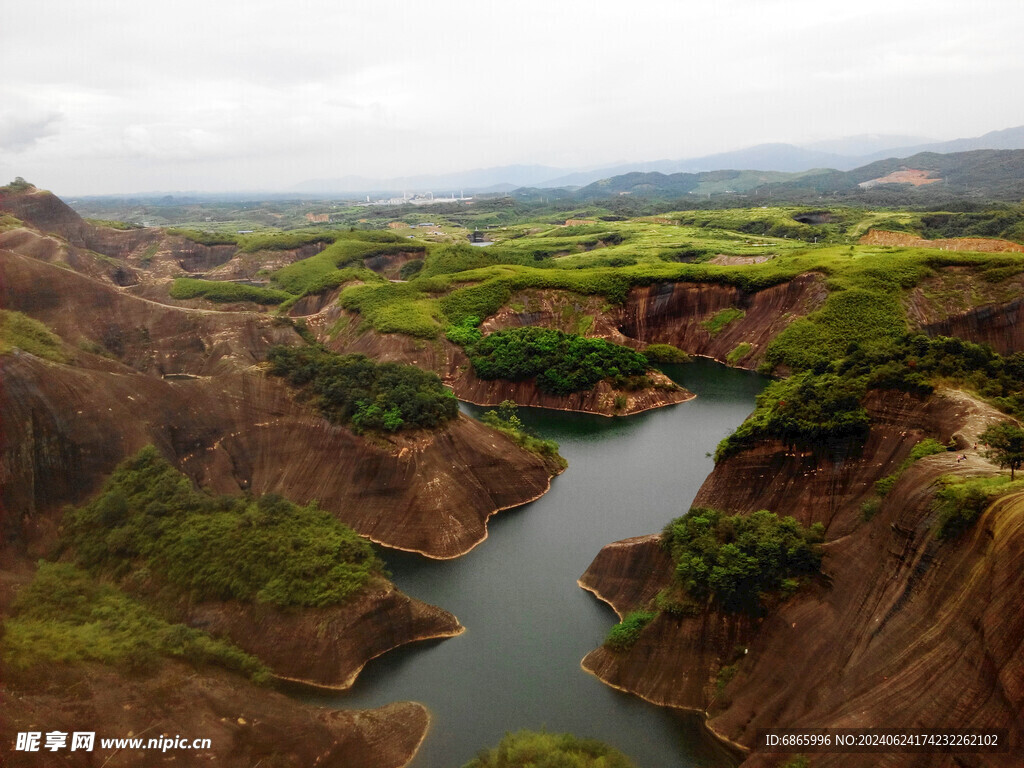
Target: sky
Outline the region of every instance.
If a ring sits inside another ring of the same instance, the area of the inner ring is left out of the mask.
[[[284,191],[305,180],[360,175],[378,178],[523,164],[575,169],[646,160],[689,158],[769,142],[801,143],[868,133],[906,134],[946,141],[1024,124],[1023,3],[1018,0],[865,0],[842,4],[806,0],[608,1],[543,0],[426,0],[418,2],[176,0],[160,3],[114,0],[37,0],[6,4],[0,38],[0,184],[19,176],[63,196],[154,191]]]

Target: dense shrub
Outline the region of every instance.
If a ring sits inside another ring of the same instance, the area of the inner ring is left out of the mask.
[[[712,599],[726,610],[756,613],[763,611],[767,598],[775,594],[788,593],[796,586],[795,579],[817,573],[820,569],[824,528],[819,522],[807,529],[791,517],[780,518],[773,513],[762,510],[749,515],[725,516],[713,509],[693,508],[686,515],[671,522],[663,531],[661,542],[674,561],[676,581],[696,600]]]
[[[650,362],[665,363],[684,363],[689,361],[689,357],[686,352],[670,344],[649,344],[643,350],[643,354]]]
[[[755,410],[736,431],[719,444],[715,457],[717,461],[758,440],[772,438],[781,440],[790,446],[799,446],[814,449],[828,448],[863,439],[867,434],[869,423],[868,414],[860,402],[866,391],[866,383],[862,377],[844,377],[832,373],[816,374],[806,372],[771,384],[757,397]]]
[[[860,440],[867,435],[868,419],[860,400],[868,389],[891,389],[922,396],[933,392],[935,380],[953,381],[960,387],[973,390],[1005,412],[1024,418],[1024,354],[1016,353],[1004,358],[987,347],[955,338],[939,337],[934,339],[918,334],[865,346],[852,344],[845,356],[830,362],[818,361],[813,369],[770,384],[758,398],[756,410],[735,432],[720,443],[715,456],[718,460],[760,439],[773,438],[812,449],[838,447]]]
[[[255,499],[210,496],[194,489],[186,477],[172,468],[151,445],[118,467],[100,495],[86,505],[67,514],[65,521],[65,541],[80,565],[92,571],[139,578],[141,569],[199,600],[238,600],[288,606],[322,606],[343,602],[364,587],[381,566],[368,543],[328,513],[313,505],[301,507],[271,494]]]
[[[1024,481],[1011,482],[1006,476],[966,479],[947,476],[940,479],[940,488],[936,491],[932,504],[932,509],[936,514],[936,536],[940,539],[952,539],[958,537],[971,528],[983,511],[999,497],[1020,490],[1024,485]]]
[[[407,281],[421,273],[424,267],[424,259],[417,258],[409,261],[402,265],[399,271],[399,279]]]
[[[656,613],[647,611],[632,611],[625,616],[622,621],[612,627],[609,631],[604,642],[605,647],[613,651],[620,652],[630,649],[637,641],[644,628],[655,618]]]
[[[515,381],[536,378],[538,388],[547,393],[562,395],[590,389],[603,379],[610,379],[618,387],[630,386],[629,378],[642,376],[649,368],[647,358],[631,349],[601,340],[566,334],[557,330],[532,327],[523,327],[489,334],[466,349],[475,372],[482,379],[505,379]]]
[[[315,345],[303,347],[274,346],[268,353],[271,374],[283,377],[292,385],[300,389],[329,420],[350,425],[357,431],[396,431],[400,429],[435,428],[458,416],[458,405],[454,394],[443,385],[437,375],[407,364],[393,363],[377,363],[359,354],[340,355]]]
[[[578,738],[570,734],[553,734],[545,732],[521,731],[505,735],[497,747],[481,751],[475,759],[466,764],[463,768],[635,768],[632,762],[620,752],[596,740]]]
[[[168,623],[114,587],[99,584],[86,573],[69,564],[41,562],[33,581],[19,592],[10,618],[3,624],[3,660],[15,668],[23,670],[46,664],[70,664],[93,661],[139,672],[149,669],[162,657],[178,658],[197,665],[214,664],[248,675],[260,683],[269,679],[269,671],[256,659],[234,646],[181,624]]]

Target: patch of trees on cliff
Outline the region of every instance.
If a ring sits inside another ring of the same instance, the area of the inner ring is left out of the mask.
[[[816,450],[841,448],[845,444],[861,442],[867,436],[869,417],[861,402],[869,389],[894,390],[924,396],[931,393],[937,380],[951,381],[963,388],[974,392],[1008,414],[1024,418],[1024,354],[1000,355],[987,346],[949,337],[930,338],[921,334],[908,334],[894,341],[868,346],[851,345],[846,356],[831,362],[819,362],[812,369],[772,383],[758,396],[755,410],[739,428],[719,444],[714,458],[718,461],[763,439],[778,439],[790,446]]]
[[[199,630],[167,621],[114,586],[100,583],[84,571],[68,563],[41,562],[32,582],[18,592],[11,614],[2,626],[2,656],[7,680],[17,682],[22,676],[29,685],[37,685],[44,674],[40,669],[61,665],[96,662],[140,673],[150,671],[164,658],[183,660],[197,666],[211,664],[241,673],[260,683],[269,681],[270,672],[259,660],[228,643]]]
[[[725,610],[760,614],[773,596],[790,594],[799,587],[800,579],[819,572],[822,558],[821,543],[824,539],[824,528],[820,522],[806,528],[791,517],[780,518],[773,513],[763,510],[747,515],[727,516],[713,509],[694,507],[685,515],[671,522],[662,533],[661,544],[670,554],[675,565],[675,580],[691,600],[701,604],[710,599]]]
[[[260,498],[214,497],[197,490],[151,446],[119,465],[99,496],[84,506],[66,514],[63,544],[80,566],[93,573],[108,575],[144,591],[168,588],[193,600],[228,600],[298,607],[320,607],[344,602],[360,591],[383,568],[368,542],[314,503],[303,508],[271,493]]]
[[[537,387],[545,393],[563,395],[591,389],[599,382],[607,378],[617,388],[643,388],[651,383],[644,374],[651,368],[647,358],[629,348],[604,341],[565,333],[558,330],[528,326],[488,334],[467,346],[466,350],[476,375],[485,380],[501,379],[520,381],[536,378]]]
[[[267,357],[272,375],[283,377],[303,394],[330,421],[348,425],[358,432],[371,431],[393,432],[404,429],[435,428],[458,416],[458,405],[454,394],[444,386],[438,376],[412,365],[396,363],[377,363],[359,354],[339,355],[316,345],[302,347],[273,346]]]

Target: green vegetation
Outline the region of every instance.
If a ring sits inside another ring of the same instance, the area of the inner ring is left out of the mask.
[[[727,354],[726,360],[729,364],[735,366],[739,364],[750,352],[752,348],[751,344],[747,342],[742,342]]]
[[[22,177],[18,176],[10,183],[0,188],[0,192],[11,193],[15,193],[26,192],[35,189],[34,185],[28,182]]]
[[[1006,421],[986,428],[979,437],[979,441],[985,446],[984,455],[1002,468],[1009,468],[1011,472],[1011,482],[1014,478],[1015,470],[1024,464],[1024,430],[1014,422]]]
[[[557,734],[542,732],[520,731],[515,733],[507,733],[496,748],[481,751],[475,759],[466,764],[463,768],[635,768],[634,764],[620,752],[596,740],[579,738],[567,733]]]
[[[17,311],[0,310],[0,355],[10,353],[14,348],[56,362],[65,362],[65,357],[61,350],[59,338],[43,324]]]
[[[85,221],[92,225],[124,231],[140,228],[140,226],[117,220],[103,219],[86,218]]]
[[[286,292],[270,288],[226,281],[218,281],[189,278],[176,278],[170,289],[170,296],[175,299],[183,300],[200,298],[219,303],[252,302],[263,305],[278,305],[292,297]]]
[[[940,478],[940,487],[933,500],[932,507],[937,516],[935,530],[937,538],[944,540],[957,538],[970,528],[985,509],[999,497],[1024,489],[1024,481],[1012,481],[1004,476],[962,479],[951,476]]]
[[[671,364],[685,363],[689,361],[689,357],[686,352],[670,344],[649,344],[644,348],[642,353],[649,361],[658,363]]]
[[[489,334],[472,344],[466,350],[477,376],[486,380],[492,379],[523,380],[536,377],[537,386],[543,392],[561,395],[592,389],[600,380],[609,379],[616,388],[640,388],[650,383],[643,374],[650,368],[647,358],[631,349],[601,340],[566,334],[561,331],[528,326]]]
[[[328,513],[312,505],[300,507],[272,494],[256,499],[209,496],[198,491],[151,446],[119,465],[99,496],[85,506],[69,512],[65,519],[65,542],[81,566],[93,572],[131,580],[143,588],[168,584],[198,600],[237,600],[300,607],[317,607],[341,603],[360,591],[382,567],[368,543]]]
[[[866,436],[869,424],[868,414],[860,402],[866,391],[866,382],[861,378],[840,376],[832,373],[814,374],[807,372],[769,384],[757,398],[755,410],[736,431],[721,441],[715,455],[716,462],[760,440],[772,438],[781,440],[789,446],[817,449],[835,447],[851,442],[859,442]]]
[[[745,311],[731,307],[719,311],[712,317],[700,323],[712,336],[716,335],[730,323],[745,316]]]
[[[152,669],[161,657],[182,659],[196,665],[213,664],[248,675],[256,682],[266,682],[270,672],[256,659],[231,645],[184,625],[168,623],[114,587],[99,583],[71,564],[40,562],[33,581],[19,592],[10,618],[4,623],[1,644],[3,661],[18,670],[26,670],[43,665],[97,662],[140,672]]]
[[[407,281],[419,275],[422,271],[425,263],[423,259],[412,259],[401,266],[399,273],[399,279]]]
[[[401,333],[415,338],[432,339],[437,337],[441,328],[439,302],[428,294],[428,290],[441,287],[432,285],[428,280],[421,279],[405,283],[382,282],[375,284],[349,286],[341,293],[340,302],[344,308],[359,312],[367,323],[381,333]]]
[[[860,401],[869,389],[890,389],[922,396],[932,393],[935,382],[944,381],[974,392],[1005,412],[1018,417],[1024,416],[1024,353],[1002,357],[987,347],[948,337],[931,338],[918,334],[866,347],[852,345],[847,355],[831,362],[817,364],[814,369],[771,384],[758,396],[756,410],[735,432],[720,443],[716,452],[717,461],[761,439],[776,438],[790,445],[814,450],[841,449],[861,441],[867,435],[868,417]]]
[[[621,652],[631,649],[637,641],[644,628],[654,619],[657,614],[649,611],[631,611],[621,621],[610,629],[604,641],[604,646],[610,650],[617,652]]]
[[[819,572],[822,555],[820,544],[824,538],[824,527],[818,522],[807,529],[791,517],[779,518],[773,513],[762,510],[747,516],[741,515],[725,516],[711,508],[693,508],[686,515],[671,522],[662,533],[662,545],[670,554],[675,565],[675,579],[694,601],[713,600],[725,610],[762,614],[773,597],[790,594],[799,587],[799,579]]]
[[[316,345],[303,347],[274,346],[268,353],[271,374],[283,377],[293,386],[298,388],[329,421],[349,425],[357,432],[425,428],[435,428],[458,416],[458,405],[454,394],[443,385],[437,375],[410,365],[395,363],[377,363],[361,355],[339,355]]]
[[[238,245],[238,237],[233,234],[186,228],[168,228],[165,232],[169,235],[182,237],[199,244],[208,246],[225,245]]]
[[[481,421],[485,424],[509,437],[521,447],[547,459],[563,469],[568,466],[567,462],[558,452],[558,443],[552,440],[545,440],[528,430],[518,416],[516,403],[510,400],[501,402],[497,410],[490,410],[483,415]]]
[[[293,250],[309,244],[333,242],[341,233],[335,230],[291,230],[285,231],[258,232],[240,235],[237,239],[240,250],[248,253],[271,250]]]
[[[336,287],[346,281],[336,274],[342,267],[361,267],[361,260],[374,256],[403,253],[423,253],[425,245],[411,243],[393,234],[384,232],[351,231],[334,233],[335,238],[331,244],[315,255],[299,260],[272,273],[271,278],[282,289],[297,295],[309,294]],[[383,278],[369,270],[360,270],[356,279],[383,282]]]
[[[875,490],[881,496],[886,496],[905,471],[915,462],[927,456],[946,452],[950,449],[942,443],[932,438],[926,438],[914,446],[908,456],[901,464],[897,470],[889,475],[875,482]]]

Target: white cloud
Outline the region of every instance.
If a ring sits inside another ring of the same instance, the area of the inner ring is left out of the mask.
[[[1024,6],[1016,0],[988,0],[967,8],[950,0],[869,1],[837,7],[810,0],[726,0],[698,5],[674,2],[460,2],[379,5],[307,0],[286,6],[264,0],[212,3],[189,0],[157,5],[108,0],[79,3],[42,0],[7,8],[0,38],[0,135],[19,175],[70,192],[171,188],[183,178],[199,188],[282,187],[312,176],[413,174],[519,162],[576,165],[694,155],[758,143],[872,132],[907,132],[951,138],[1024,123],[1024,108],[1011,99],[1024,67],[1014,46],[1024,25]],[[949,105],[969,95],[971,110],[951,110]]]

